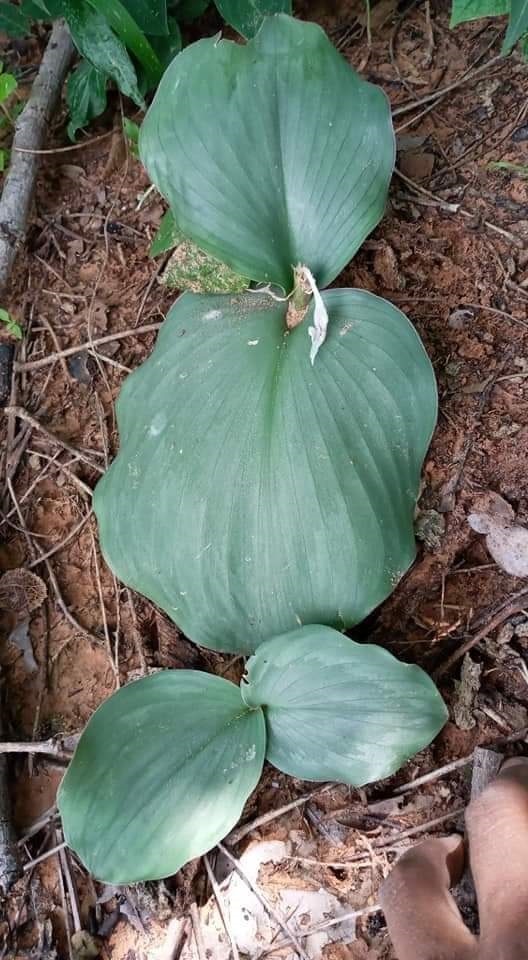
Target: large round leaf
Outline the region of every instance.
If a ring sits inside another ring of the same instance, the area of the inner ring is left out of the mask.
[[[335,290],[323,294],[330,319],[327,337],[312,367],[309,361],[311,309],[302,324],[289,332],[285,328],[285,306],[264,293],[212,296],[183,295],[169,313],[152,356],[126,381],[117,404],[121,451],[96,490],[94,501],[104,555],[117,576],[159,604],[193,641],[206,646],[242,653],[253,652],[261,641],[309,622],[347,627],[361,620],[389,594],[414,558],[413,515],[422,461],[435,423],[436,391],[432,368],[415,330],[398,308],[371,294],[355,290]]]
[[[221,678],[193,671],[165,671],[123,687],[95,712],[80,740],[73,759],[61,785],[58,799],[66,840],[97,879],[118,884],[165,877],[176,872],[184,863],[206,852],[233,828],[262,771],[265,748],[265,727],[262,711],[246,707],[236,686]]]
[[[444,703],[433,682],[419,667],[403,664],[381,647],[356,643],[326,626],[309,625],[289,634],[265,641],[248,663],[246,678],[242,685],[243,699],[252,707],[264,706],[268,736],[266,756],[279,769],[300,779],[337,780],[357,786],[391,775],[410,757],[430,743],[446,722],[448,714]]]
[[[189,46],[174,60],[164,76],[141,130],[140,153],[152,180],[168,200],[182,231],[204,250],[230,265],[239,274],[257,281],[273,281],[288,290],[292,287],[292,267],[299,262],[308,266],[322,288],[338,274],[382,217],[394,161],[394,141],[389,104],[382,90],[359,79],[318,26],[280,14],[265,20],[256,37],[244,46],[212,37]]]

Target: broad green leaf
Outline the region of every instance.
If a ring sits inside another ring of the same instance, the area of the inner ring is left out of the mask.
[[[0,31],[7,33],[10,37],[18,37],[25,36],[30,33],[31,25],[28,17],[20,7],[16,6],[13,3],[3,2],[0,5]]]
[[[152,242],[149,252],[150,257],[156,257],[172,249],[184,239],[182,234],[177,225],[172,211],[170,209],[165,212],[162,218],[157,232]]]
[[[528,0],[511,0],[511,6],[510,17],[502,48],[502,53],[508,53],[528,30]]]
[[[72,72],[68,79],[66,89],[66,97],[70,115],[70,120],[68,124],[68,136],[74,141],[77,130],[86,126],[90,121],[103,113],[106,107],[107,101],[106,87],[107,83],[107,76],[99,71],[84,59]]]
[[[139,106],[145,106],[138,87],[135,69],[124,45],[112,30],[106,17],[90,6],[83,0],[54,0],[52,14],[64,16],[68,23],[73,40],[78,50],[96,69],[112,78],[124,95],[129,97]]]
[[[285,306],[264,293],[216,296],[182,295],[169,313],[152,356],[124,384],[117,407],[120,436],[120,453],[96,490],[94,499],[103,551],[112,569],[123,581],[158,603],[192,640],[205,646],[247,654],[264,640],[310,622],[346,628],[360,621],[390,593],[415,556],[413,517],[421,466],[436,419],[436,391],[433,370],[414,328],[397,308],[370,293],[339,289],[322,294],[330,319],[328,334],[312,368],[309,357],[312,312],[290,333],[285,328]]]
[[[0,103],[3,103],[17,88],[17,81],[14,75],[9,73],[2,73],[0,76]]]
[[[163,72],[163,68],[150,43],[129,13],[125,5],[119,0],[89,0],[90,4],[104,17],[123,43],[135,56],[146,72],[150,85],[155,86],[159,81]]]
[[[58,801],[66,841],[96,878],[118,884],[165,877],[174,873],[186,862],[207,852],[233,828],[240,816],[245,802],[259,780],[265,754],[265,725],[262,711],[246,708],[238,687],[226,680],[197,671],[179,670],[162,672],[123,687],[98,708],[85,729],[59,791]]]
[[[164,36],[168,34],[167,10],[167,4],[166,0],[122,0],[123,4],[142,32],[150,37],[155,36]]]
[[[281,770],[300,779],[335,780],[358,786],[389,776],[414,754],[429,744],[448,720],[446,707],[432,680],[419,667],[402,663],[381,647],[356,643],[336,631],[323,626],[309,625],[286,635],[267,640],[248,662],[242,688],[243,699],[251,707],[265,706],[267,734],[267,759]]]
[[[140,153],[153,182],[167,199],[183,232],[205,251],[252,280],[277,283],[289,292],[292,286],[292,267],[299,262],[308,266],[322,288],[338,274],[382,216],[394,160],[394,141],[389,104],[382,90],[359,79],[318,26],[280,15],[266,19],[256,37],[245,46],[211,37],[185,48],[167,69],[141,130]]]
[[[450,26],[454,27],[461,23],[477,19],[496,16],[505,14],[510,11],[511,0],[453,0],[451,12]]]
[[[222,17],[244,37],[251,38],[256,34],[266,16],[281,13],[292,14],[292,0],[215,0],[216,5]]]

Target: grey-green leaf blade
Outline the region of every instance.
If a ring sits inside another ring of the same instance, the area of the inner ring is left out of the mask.
[[[167,71],[141,129],[140,153],[151,178],[168,201],[183,232],[203,250],[228,264],[236,273],[258,281],[270,281],[291,290],[293,264],[308,264],[320,286],[326,286],[342,269],[383,215],[394,159],[394,140],[389,104],[382,90],[360,80],[317,25],[300,22],[281,14],[267,19],[254,39],[244,46],[215,38],[200,41],[183,50]]]
[[[66,840],[96,878],[118,884],[170,876],[188,861],[203,854],[226,835],[237,822],[245,802],[260,777],[265,753],[265,729],[262,711],[246,708],[237,687],[224,679],[195,671],[164,671],[121,688],[95,712],[83,734],[60,788],[58,801]]]
[[[448,719],[446,707],[433,682],[419,667],[402,663],[381,647],[357,643],[324,626],[309,625],[289,634],[265,641],[248,662],[242,688],[243,699],[251,706],[264,706],[268,734],[267,759],[282,771],[301,779],[336,780],[358,786],[389,776],[414,754],[429,744]]]
[[[330,318],[328,334],[312,368],[309,358],[309,316],[289,334],[285,328],[285,306],[262,293],[216,296],[183,295],[171,309],[151,358],[126,381],[117,404],[121,451],[95,492],[94,502],[104,555],[117,576],[159,604],[191,639],[205,646],[247,654],[268,637],[314,622],[340,627],[359,622],[390,593],[415,556],[413,517],[422,461],[436,420],[436,391],[433,371],[417,334],[400,310],[371,294],[355,290],[334,290],[323,294]]]

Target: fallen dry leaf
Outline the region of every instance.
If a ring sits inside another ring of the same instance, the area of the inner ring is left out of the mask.
[[[514,512],[510,505],[501,498],[495,495],[488,511],[470,513],[468,517],[468,522],[472,529],[486,537],[486,545],[489,552],[497,564],[508,574],[518,577],[528,577],[528,528],[514,522]]]
[[[262,869],[267,863],[273,877],[273,869],[290,864],[286,858],[291,854],[291,844],[280,841],[262,841],[251,845],[240,858],[240,866],[253,883],[258,883],[266,897],[283,917],[288,918],[290,926],[297,934],[306,936],[304,947],[312,960],[321,960],[323,948],[333,941],[348,942],[355,940],[355,923],[349,919],[307,936],[307,931],[332,918],[336,918],[349,912],[350,908],[316,883],[316,889],[305,889],[302,882],[289,876],[289,885],[277,887],[270,883],[267,872],[263,875]],[[253,960],[265,955],[277,940],[283,940],[284,935],[262,904],[238,875],[232,872],[220,885],[224,908],[228,914],[240,954]],[[206,955],[219,960],[229,960],[231,952],[216,900],[213,896],[199,912]],[[182,960],[199,960],[194,938],[190,938],[182,952]],[[294,960],[298,954],[291,943],[279,953],[283,960]]]

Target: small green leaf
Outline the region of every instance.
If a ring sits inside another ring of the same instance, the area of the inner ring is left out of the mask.
[[[505,171],[521,177],[524,179],[528,178],[528,166],[507,161],[493,161],[488,164],[488,169]]]
[[[215,4],[223,18],[238,32],[246,38],[252,38],[257,32],[266,16],[281,13],[292,14],[292,0],[215,0]]]
[[[4,173],[8,165],[9,161],[9,151],[4,148],[0,148],[0,173]]]
[[[22,327],[17,323],[5,308],[0,308],[0,323],[4,324],[8,333],[17,339],[22,339],[23,335]],[[8,154],[6,150],[1,150],[0,153]]]
[[[13,74],[7,73],[0,73],[0,102],[3,103],[17,88],[17,81]]]
[[[108,77],[87,61],[81,61],[79,65],[73,70],[68,79],[66,89],[66,97],[70,114],[70,120],[68,126],[68,136],[74,141],[77,130],[86,126],[90,121],[103,113],[106,107],[107,101],[106,89]]]
[[[30,33],[31,25],[28,17],[20,7],[16,6],[12,3],[2,2],[0,5],[0,30],[13,37],[20,37],[25,36]]]
[[[94,9],[84,0],[54,0],[52,14],[64,16],[68,23],[73,40],[78,50],[96,69],[112,78],[124,95],[130,97],[138,106],[143,107],[144,102],[138,87],[135,69],[124,45],[112,30],[106,17]]]
[[[154,258],[172,249],[185,238],[177,225],[172,211],[170,209],[165,212],[162,218],[157,232],[153,240],[149,251],[149,255]]]
[[[510,4],[511,0],[453,0],[451,12],[450,27],[454,27],[461,23],[477,19],[497,16],[505,14],[510,11]]]
[[[124,117],[122,122],[123,124],[123,131],[126,138],[127,139],[130,152],[134,157],[138,158],[138,149],[139,125],[133,121],[126,117]]]
[[[341,271],[382,216],[394,162],[394,139],[389,103],[383,91],[359,78],[318,26],[280,14],[266,19],[254,39],[244,45],[216,38],[205,39],[185,48],[168,68],[142,126],[139,152],[150,176],[168,202],[184,234],[201,249],[251,280],[275,283],[289,293],[293,283],[293,266],[300,263],[309,267],[320,287],[326,286]]]
[[[509,52],[514,46],[528,30],[528,0],[511,0],[511,9],[509,21],[501,52],[505,54]]]
[[[22,327],[16,321],[12,320],[7,325],[8,332],[14,337],[19,340],[23,339],[23,334]]]
[[[264,642],[248,662],[242,688],[243,700],[252,708],[264,706],[268,738],[266,756],[279,769],[297,778],[321,781],[335,779],[357,787],[389,776],[414,754],[429,744],[448,720],[446,706],[432,681],[419,667],[402,663],[381,647],[356,643],[329,627],[311,625]]]
[[[265,725],[262,711],[247,708],[236,685],[218,677],[195,671],[164,671],[121,688],[95,712],[83,734],[57,796],[67,842],[97,879],[118,884],[161,878],[173,874],[188,861],[207,852],[233,828],[241,814],[245,801],[258,782],[264,761],[265,745]]]

